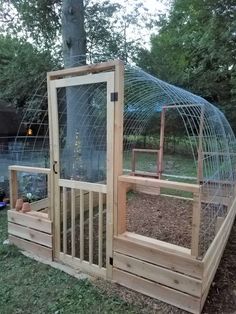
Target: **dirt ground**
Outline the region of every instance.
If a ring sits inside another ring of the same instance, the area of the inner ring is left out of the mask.
[[[191,230],[192,208],[192,201],[188,201],[174,198],[152,195],[141,193],[131,193],[127,203],[127,230],[142,235],[147,236],[174,244],[190,248],[191,240]]]
[[[220,264],[211,287],[202,314],[236,314],[236,223],[234,223],[230,237]],[[113,284],[102,280],[97,280],[93,283],[105,292],[107,294],[111,296],[117,295],[128,303],[130,304],[134,304],[140,308],[139,313],[157,314],[181,314],[188,313],[184,311],[157,300],[151,298],[123,287],[117,284]]]

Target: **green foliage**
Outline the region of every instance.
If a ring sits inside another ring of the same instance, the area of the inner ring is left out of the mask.
[[[151,51],[140,50],[140,55],[139,64],[162,79],[181,86],[200,94],[211,102],[219,104],[236,129],[236,114],[232,110],[236,104],[235,89],[236,91],[236,69],[235,65],[236,57],[236,20],[235,1],[231,0],[211,0],[207,1],[203,0],[174,0],[169,17],[165,17],[159,22],[160,30],[159,35],[153,35],[151,39]]]
[[[0,35],[0,98],[14,104],[19,107],[25,106],[29,97],[40,85],[42,81],[46,76],[46,72],[53,67],[50,54],[47,52],[40,52],[29,43],[9,36]],[[41,88],[44,89],[38,92],[42,94],[46,90],[46,86],[42,84]]]
[[[7,246],[2,244],[7,237],[7,215],[6,210],[0,212],[0,268],[1,272],[0,281],[0,306],[2,314],[6,314],[10,313],[14,314],[19,313],[29,314],[33,313],[37,314],[48,313],[46,314],[77,313],[138,313],[141,309],[131,307],[118,298],[113,297],[109,298],[103,293],[96,288],[88,280],[79,280],[49,266],[39,263],[24,256],[13,246]]]

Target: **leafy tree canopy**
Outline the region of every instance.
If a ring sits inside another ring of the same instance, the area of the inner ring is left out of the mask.
[[[162,79],[184,87],[200,94],[211,102],[219,104],[236,129],[236,112],[233,110],[236,105],[236,15],[236,6],[234,0],[173,0],[171,10],[169,16],[162,19],[159,24],[160,30],[159,35],[153,35],[151,39],[151,51],[141,50],[139,56],[139,64]]]

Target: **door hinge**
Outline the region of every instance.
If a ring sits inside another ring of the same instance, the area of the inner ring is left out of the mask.
[[[111,101],[118,101],[118,92],[114,92],[112,93],[111,94]]]
[[[113,258],[111,256],[109,259],[109,264],[113,266]]]

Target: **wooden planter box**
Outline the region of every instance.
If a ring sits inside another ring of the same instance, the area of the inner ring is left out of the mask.
[[[39,212],[33,212],[24,213],[18,212],[14,209],[8,210],[8,227],[9,239],[10,243],[15,245],[21,249],[34,254],[40,257],[52,260],[52,222],[48,218],[48,214]]]

